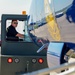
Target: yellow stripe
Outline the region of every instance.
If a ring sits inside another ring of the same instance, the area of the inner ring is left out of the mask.
[[[52,14],[51,14],[46,17],[46,18],[48,29],[49,32],[52,37],[55,41],[60,41],[61,39],[60,35],[60,31],[56,22],[55,21],[55,20]]]
[[[55,20],[55,18],[52,11],[51,10],[49,2],[49,0],[44,0],[44,5],[46,18],[48,30],[50,34],[55,41],[60,41],[61,40],[60,31],[57,24]]]

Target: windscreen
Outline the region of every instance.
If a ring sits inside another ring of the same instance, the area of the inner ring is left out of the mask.
[[[75,8],[75,0],[62,0],[64,1],[56,0],[33,0],[31,6],[30,10],[30,14],[29,14],[30,16],[28,28],[30,36],[34,42],[38,44],[40,41],[41,43],[41,44],[52,41],[60,41],[67,42],[71,42],[75,43],[75,12],[74,14]]]

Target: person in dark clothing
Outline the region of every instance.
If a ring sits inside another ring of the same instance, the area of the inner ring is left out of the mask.
[[[7,40],[16,41],[20,40],[19,39],[19,37],[23,38],[24,36],[24,35],[17,32],[15,28],[17,27],[18,23],[18,21],[16,20],[12,20],[11,24],[7,29]]]

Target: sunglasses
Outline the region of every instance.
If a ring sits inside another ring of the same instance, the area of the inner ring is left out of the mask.
[[[18,22],[14,22],[14,24],[18,24]]]

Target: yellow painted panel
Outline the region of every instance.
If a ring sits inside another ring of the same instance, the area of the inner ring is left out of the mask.
[[[60,41],[61,40],[60,31],[58,27],[58,24],[57,24],[54,16],[52,11],[51,10],[49,3],[49,1],[48,0],[44,0],[44,6],[45,4],[44,8],[45,8],[46,19],[48,30],[50,34],[55,41]]]

